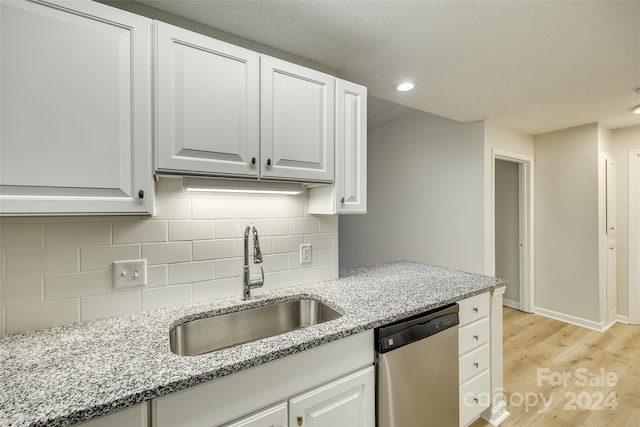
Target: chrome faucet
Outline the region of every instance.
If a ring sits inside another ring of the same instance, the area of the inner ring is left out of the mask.
[[[261,266],[261,278],[252,280],[250,276],[250,270],[248,258],[249,235],[252,234],[253,238],[253,263],[258,264],[263,262],[262,254],[260,249],[258,233],[255,224],[251,223],[245,228],[244,239],[244,264],[243,269],[244,291],[243,299],[246,300],[250,298],[251,289],[262,287],[264,283],[264,272]]]

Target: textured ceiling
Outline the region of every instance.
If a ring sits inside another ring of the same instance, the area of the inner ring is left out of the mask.
[[[339,76],[367,86],[371,95],[463,122],[471,122],[486,119],[532,134],[536,134],[598,121],[612,128],[616,128],[640,124],[640,115],[633,115],[631,109],[640,103],[640,96],[632,90],[640,84],[640,1],[406,1],[402,0],[370,1],[307,1],[145,0],[138,2],[335,68]],[[410,94],[397,94],[392,89],[393,84],[404,77],[418,81],[418,88]]]

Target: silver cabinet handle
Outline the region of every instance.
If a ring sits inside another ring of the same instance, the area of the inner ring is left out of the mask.
[[[138,193],[138,197],[141,199],[145,198],[144,197],[144,190],[139,190]]]
[[[266,161],[267,166],[271,166],[271,159],[267,159],[267,163]]]

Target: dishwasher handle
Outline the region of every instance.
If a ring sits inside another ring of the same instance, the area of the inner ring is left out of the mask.
[[[426,322],[414,325],[401,330],[385,337],[380,337],[377,351],[380,353],[385,353],[428,337],[435,334],[452,327],[456,327],[459,323],[458,313],[455,312],[430,319]]]

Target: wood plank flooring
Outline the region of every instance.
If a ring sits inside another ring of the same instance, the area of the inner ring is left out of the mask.
[[[640,426],[640,327],[616,323],[605,334],[505,307],[504,312],[504,377],[505,399],[511,416],[501,425],[505,427],[516,426],[583,426],[632,427]],[[489,427],[489,423],[479,419],[471,427]]]

